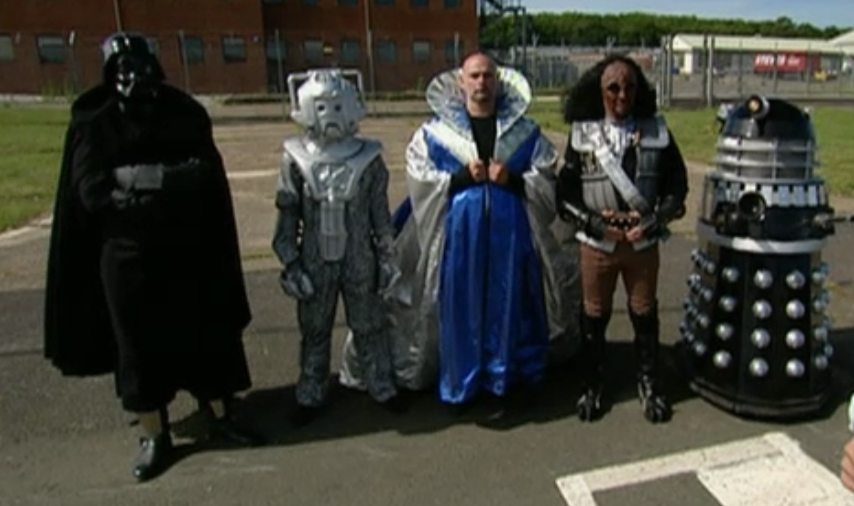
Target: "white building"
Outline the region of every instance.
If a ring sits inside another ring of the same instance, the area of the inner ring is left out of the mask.
[[[675,70],[682,74],[694,74],[703,72],[708,63],[707,57],[711,55],[714,73],[721,74],[736,72],[773,72],[775,67],[780,72],[814,73],[820,70],[828,71],[839,70],[842,64],[843,50],[831,41],[816,39],[804,39],[751,36],[753,37],[692,34],[678,34],[673,37],[672,46]],[[850,37],[851,50],[854,51],[854,32],[843,37]]]

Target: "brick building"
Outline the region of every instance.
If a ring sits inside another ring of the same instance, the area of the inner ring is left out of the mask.
[[[159,56],[171,83],[197,94],[224,94],[257,93],[279,89],[288,73],[323,65],[338,65],[362,70],[367,90],[394,91],[421,88],[434,73],[455,63],[462,53],[478,44],[477,0],[30,0],[22,1],[0,1],[0,94],[13,93],[40,94],[69,94],[83,90],[99,81],[101,64],[100,41],[116,30],[143,32]]]

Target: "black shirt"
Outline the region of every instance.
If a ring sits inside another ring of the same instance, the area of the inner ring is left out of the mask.
[[[485,117],[474,117],[468,116],[479,158],[487,168],[494,155],[497,136],[497,120],[495,114]],[[477,183],[472,177],[466,165],[452,176],[449,193],[453,194]],[[508,177],[507,188],[521,195],[524,194],[524,181],[520,175],[510,172]]]

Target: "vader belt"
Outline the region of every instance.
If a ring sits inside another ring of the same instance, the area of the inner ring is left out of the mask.
[[[173,165],[157,164],[144,164],[123,166],[114,169],[115,181],[119,188],[126,191],[157,191],[178,189],[194,183],[203,175],[206,167],[198,160],[192,159],[185,162]]]

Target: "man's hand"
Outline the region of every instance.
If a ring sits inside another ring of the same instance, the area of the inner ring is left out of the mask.
[[[640,225],[636,225],[636,226],[628,230],[625,234],[625,239],[630,242],[636,242],[644,238],[644,230]],[[628,216],[636,220],[640,220],[641,216],[637,211],[633,210],[628,212]]]
[[[479,183],[485,181],[487,177],[487,169],[485,165],[482,160],[478,159],[471,162],[467,166],[468,170],[474,181]]]
[[[841,465],[841,479],[843,486],[854,493],[854,437],[852,437],[844,447]]]
[[[494,183],[501,185],[506,185],[508,181],[509,177],[509,173],[503,163],[499,161],[494,159],[490,159],[489,170],[489,180]]]

